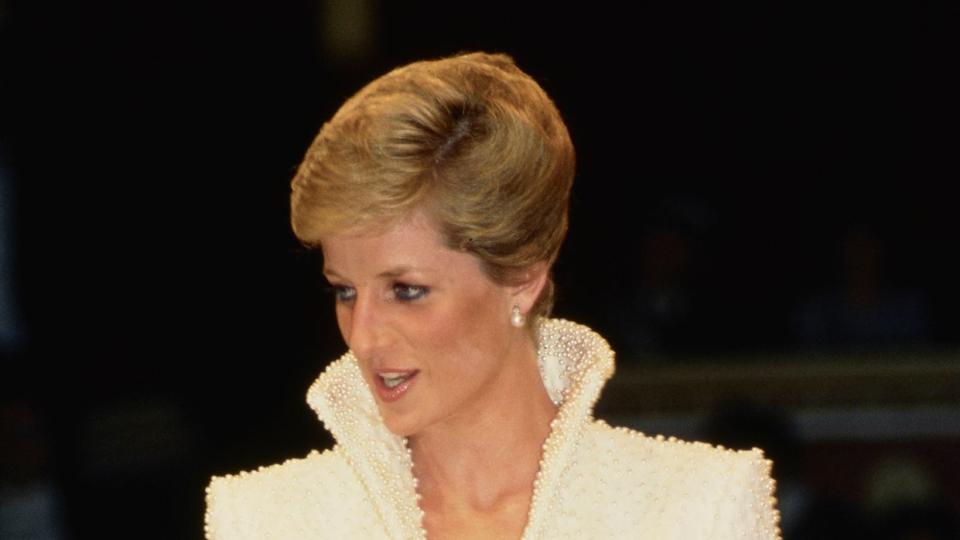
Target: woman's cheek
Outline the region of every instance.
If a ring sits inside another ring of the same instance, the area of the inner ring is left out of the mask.
[[[349,335],[348,330],[350,327],[349,311],[346,310],[344,306],[336,305],[335,312],[338,328],[342,337],[345,342],[349,342]]]

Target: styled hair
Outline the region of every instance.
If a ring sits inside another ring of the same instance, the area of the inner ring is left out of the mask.
[[[371,82],[348,100],[322,128],[310,146],[292,181],[291,216],[293,232],[306,247],[318,247],[322,236],[386,227],[407,217],[417,208],[425,209],[449,247],[474,254],[492,281],[502,284],[516,283],[523,269],[541,261],[552,267],[567,231],[569,196],[575,169],[575,152],[567,129],[553,102],[533,79],[519,69],[508,55],[472,53],[404,65]],[[548,316],[553,303],[553,282],[548,273],[547,283],[529,315]]]

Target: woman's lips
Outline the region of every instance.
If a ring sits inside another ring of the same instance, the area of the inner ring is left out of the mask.
[[[380,400],[384,402],[392,402],[401,398],[410,388],[413,384],[420,370],[405,370],[381,369],[374,372],[374,383]]]

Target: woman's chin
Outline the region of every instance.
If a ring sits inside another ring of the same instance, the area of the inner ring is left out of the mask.
[[[409,437],[414,435],[420,430],[414,419],[395,414],[390,411],[385,411],[382,406],[380,410],[383,423],[392,434],[402,437]]]

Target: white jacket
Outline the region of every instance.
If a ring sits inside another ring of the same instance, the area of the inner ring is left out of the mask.
[[[523,539],[600,539],[621,538],[690,540],[769,539],[780,538],[771,466],[760,450],[735,451],[660,437],[652,438],[624,428],[614,428],[592,418],[592,409],[606,380],[614,373],[613,354],[605,340],[588,328],[565,320],[547,319],[540,324],[538,350],[541,374],[549,394],[560,406],[546,442]],[[333,449],[236,475],[213,478],[207,489],[206,535],[209,540],[338,538],[342,539],[425,539],[407,439],[392,434],[382,423],[374,399],[363,380],[355,358],[349,352],[330,365],[308,390],[307,401],[337,440]]]

